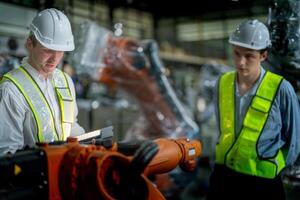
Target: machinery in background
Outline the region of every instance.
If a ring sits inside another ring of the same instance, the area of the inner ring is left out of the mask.
[[[77,34],[77,47],[75,51],[69,55],[69,59],[72,66],[76,66],[78,74],[89,74],[91,78],[105,84],[111,90],[122,89],[127,92],[130,96],[135,98],[143,112],[143,116],[134,123],[134,125],[128,132],[127,139],[144,139],[148,138],[152,139],[160,137],[178,138],[180,137],[197,138],[199,133],[199,127],[188,114],[181,103],[178,99],[165,74],[165,69],[160,60],[156,43],[152,40],[137,41],[129,38],[117,36],[110,31],[91,22],[87,22],[81,25],[80,30]],[[117,28],[115,32],[119,33],[121,30]]]
[[[269,10],[268,23],[271,37],[272,45],[266,67],[270,68],[270,70],[282,75],[289,81],[290,81],[299,96],[300,84],[300,0],[273,0]]]
[[[26,48],[25,48],[23,39],[16,38],[12,36],[7,37],[3,36],[0,36],[0,79],[6,73],[11,70],[20,66],[20,63],[22,59],[26,54]]]
[[[159,57],[158,51],[158,47],[155,41],[149,40],[138,41],[131,38],[121,36],[122,28],[118,23],[114,33],[92,22],[85,22],[81,26],[76,35],[76,50],[69,55],[69,63],[74,66],[79,74],[88,74],[92,80],[105,84],[109,91],[115,91],[119,89],[125,92],[137,102],[143,114],[135,121],[133,121],[131,126],[125,134],[124,141],[136,140],[152,139],[164,137],[169,138],[178,138],[185,137],[193,139],[199,139],[199,128],[182,104],[179,100],[166,75],[166,70]],[[162,182],[163,188],[158,186],[164,195],[175,196],[196,178],[194,173],[185,173],[177,168],[166,174],[157,177],[157,181]]]
[[[13,69],[18,67],[19,65],[19,60],[16,58],[10,56],[6,54],[0,54],[0,80],[2,76],[9,71]]]
[[[268,23],[270,31],[272,43],[272,47],[270,51],[268,60],[266,64],[266,67],[275,72],[285,77],[293,86],[300,100],[300,0],[273,0],[269,10]],[[286,170],[283,174],[283,183],[284,181],[287,197],[289,199],[300,199],[300,156],[296,164],[296,165]]]
[[[195,168],[196,159],[201,153],[201,145],[199,141],[185,138],[177,139],[166,139],[160,138],[153,141],[147,140],[147,141],[131,143],[116,143],[112,141],[112,136],[89,141],[97,144],[87,144],[87,140],[84,140],[84,145],[80,144],[76,138],[68,138],[68,142],[58,142],[55,144],[40,143],[38,147],[22,150],[12,155],[7,155],[0,158],[0,199],[10,200],[25,199],[44,199],[55,200],[66,199],[64,200],[96,199],[111,200],[116,199],[125,200],[132,199],[163,200],[165,198],[148,177],[156,174],[168,172],[173,169],[178,165],[184,170],[188,171]]]

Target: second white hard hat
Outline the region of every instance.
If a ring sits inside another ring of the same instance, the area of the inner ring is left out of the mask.
[[[268,29],[263,23],[257,20],[249,20],[240,24],[235,31],[231,34],[229,39],[229,43],[239,46],[251,49],[257,50],[261,50],[267,48],[271,45],[270,36]]]
[[[74,41],[70,23],[67,17],[60,11],[54,8],[46,9],[42,11],[35,17],[30,25],[29,29],[34,35],[37,40],[46,48],[58,51],[70,51],[74,50]]]

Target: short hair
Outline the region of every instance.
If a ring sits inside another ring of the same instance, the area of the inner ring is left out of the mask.
[[[259,50],[260,54],[264,54],[262,53],[267,52],[269,51],[269,48],[266,48]]]
[[[33,45],[34,48],[37,44],[38,42],[38,41],[33,33],[33,32],[30,31],[29,37],[28,37],[31,41]]]

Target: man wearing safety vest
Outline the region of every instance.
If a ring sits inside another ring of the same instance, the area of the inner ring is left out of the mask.
[[[84,132],[83,128],[76,123],[78,113],[75,96],[75,91],[73,83],[69,76],[57,68],[64,55],[65,51],[74,51],[74,42],[70,23],[67,17],[59,10],[52,8],[46,9],[37,14],[30,25],[30,33],[25,45],[28,51],[28,57],[24,58],[20,67],[11,71],[4,75],[0,85],[0,111],[1,115],[0,120],[0,155],[9,152],[14,152],[27,146],[34,146],[36,142],[50,142],[60,140],[65,140],[70,134],[74,135],[78,135]]]
[[[266,26],[258,20],[249,20],[240,24],[237,28],[231,35],[229,41],[232,45],[233,55],[236,71],[225,73],[219,79],[216,86],[216,114],[218,123],[219,137],[216,146],[216,152],[215,165],[210,178],[210,186],[207,199],[260,199],[264,198],[271,199],[285,199],[285,195],[281,177],[283,169],[294,164],[299,154],[300,148],[300,110],[298,100],[293,88],[290,83],[281,76],[265,70],[261,66],[261,62],[267,58],[267,50],[271,44],[269,32]]]

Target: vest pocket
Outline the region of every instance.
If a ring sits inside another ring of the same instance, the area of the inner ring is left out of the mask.
[[[60,99],[64,101],[73,101],[73,97],[71,95],[69,88],[55,88]]]
[[[263,98],[259,96],[255,96],[252,101],[251,106],[252,107],[255,109],[264,113],[267,113],[269,110],[271,105],[271,101],[267,99]]]
[[[268,113],[259,111],[260,110],[255,109],[251,106],[250,106],[248,111],[244,119],[243,124],[246,127],[252,129],[256,131],[261,132],[266,120],[268,116]]]
[[[64,88],[62,87],[58,88],[57,86],[56,91],[58,98],[59,104],[61,109],[62,121],[63,123],[67,122],[68,123],[73,123],[74,121],[74,103],[73,98],[71,95],[69,88]]]

